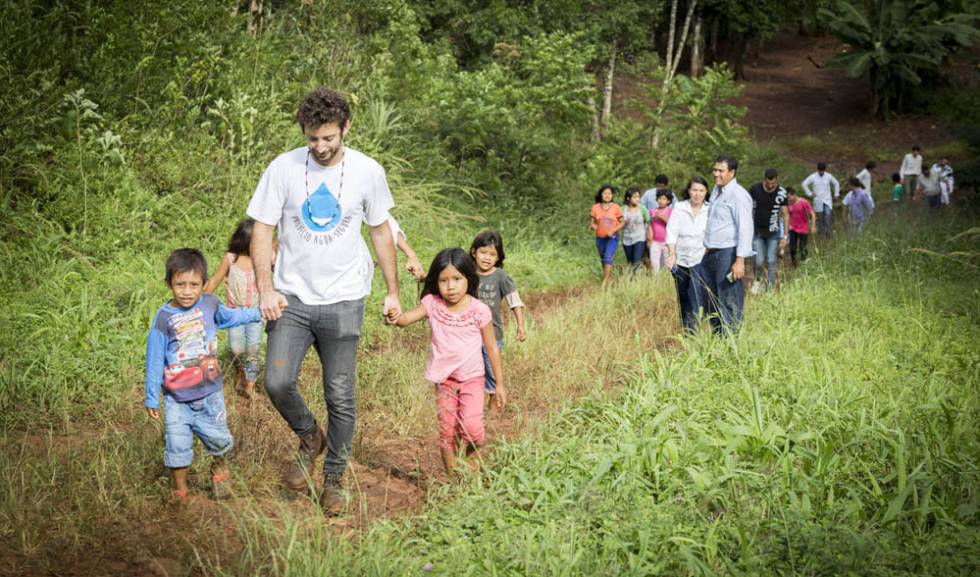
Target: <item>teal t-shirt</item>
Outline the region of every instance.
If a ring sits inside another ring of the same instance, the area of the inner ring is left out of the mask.
[[[897,202],[901,201],[904,191],[903,185],[899,184],[896,184],[893,189],[891,199],[893,202]]]

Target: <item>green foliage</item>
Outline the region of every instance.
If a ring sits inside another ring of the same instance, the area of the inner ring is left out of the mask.
[[[846,68],[851,77],[858,78],[867,75],[872,89],[871,111],[877,116],[886,118],[894,111],[903,111],[902,102],[910,98],[910,93],[922,84],[924,72],[937,70],[945,57],[958,46],[969,46],[980,38],[980,12],[955,12],[952,5],[911,0],[874,0],[863,4],[841,0],[834,11],[821,9],[820,14],[828,20],[828,26],[833,34],[849,45],[850,50],[834,58],[832,63]]]
[[[980,533],[977,460],[978,376],[974,343],[980,334],[974,271],[913,250],[941,246],[960,252],[977,250],[976,235],[950,235],[973,224],[969,217],[947,221],[942,229],[898,211],[881,210],[861,241],[846,242],[810,261],[783,291],[751,306],[738,338],[720,339],[704,334],[683,340],[678,350],[641,359],[641,375],[612,397],[600,393],[551,419],[540,437],[498,446],[482,477],[443,487],[431,494],[432,507],[418,518],[374,527],[354,543],[287,520],[285,532],[258,521],[246,528],[249,571],[293,575],[343,570],[366,575],[399,575],[431,568],[432,574],[501,575],[968,575],[978,571],[974,552]],[[612,304],[603,316],[630,313],[633,305],[627,300]],[[221,568],[227,575],[245,571],[244,566]]]

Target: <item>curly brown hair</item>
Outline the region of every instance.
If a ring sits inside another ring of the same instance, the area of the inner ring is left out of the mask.
[[[328,123],[336,123],[342,129],[351,118],[350,108],[346,99],[337,91],[324,87],[318,87],[304,97],[300,104],[295,118],[302,130],[308,128],[316,128]]]

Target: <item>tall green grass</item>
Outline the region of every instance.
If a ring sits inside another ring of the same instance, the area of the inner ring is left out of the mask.
[[[500,447],[481,478],[433,494],[428,511],[416,519],[376,526],[356,538],[337,538],[320,529],[306,530],[296,521],[286,532],[260,523],[246,524],[243,538],[250,544],[247,565],[214,568],[229,575],[248,570],[287,576],[336,571],[366,575],[441,574],[450,575],[750,575],[754,574],[969,575],[980,570],[976,552],[980,539],[980,449],[976,425],[980,405],[976,345],[980,330],[975,271],[912,249],[944,249],[977,254],[976,240],[953,234],[970,225],[969,218],[918,221],[906,206],[903,213],[879,213],[876,224],[858,241],[842,239],[835,251],[807,263],[791,284],[772,297],[751,301],[743,330],[734,338],[719,339],[704,334],[683,340],[683,351],[665,355],[652,351],[643,360],[643,372],[618,395],[596,394],[551,419],[539,435]]]

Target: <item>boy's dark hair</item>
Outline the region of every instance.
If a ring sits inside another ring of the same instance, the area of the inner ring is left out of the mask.
[[[689,181],[685,187],[684,192],[687,198],[690,199],[690,189],[693,184],[699,184],[705,187],[710,192],[707,181],[703,177],[697,176],[693,176]]]
[[[817,166],[817,170],[820,171],[826,171],[827,166],[826,162],[818,162]]]
[[[207,262],[203,255],[199,250],[191,248],[182,248],[174,251],[168,256],[165,266],[165,283],[170,286],[173,278],[176,274],[192,271],[200,273],[203,284],[208,281],[207,266]]]
[[[470,254],[475,260],[475,254],[478,249],[488,246],[493,246],[497,252],[497,257],[496,267],[503,267],[505,258],[504,247],[502,238],[499,232],[492,230],[488,230],[480,233],[475,237],[471,244],[470,250]]]
[[[656,198],[665,197],[669,202],[673,201],[673,195],[671,191],[664,189],[662,190],[658,190],[656,194]]]
[[[635,194],[640,194],[641,192],[640,188],[636,187],[629,187],[626,191],[624,197],[624,204],[627,205],[629,204],[629,199]]]
[[[866,163],[865,168],[870,171],[871,170],[875,169],[877,165],[875,161],[871,160]]]
[[[767,168],[764,173],[764,179],[770,180],[774,179],[778,177],[778,173],[777,169],[773,168]]]
[[[715,163],[720,163],[725,162],[729,170],[733,171],[737,171],[738,165],[738,161],[734,156],[730,155],[720,155],[715,158]]]
[[[850,177],[848,181],[849,185],[852,186],[856,186],[864,188],[862,183],[858,178],[854,177]]]
[[[797,193],[794,187],[789,186],[785,188],[787,195],[797,195]]]
[[[900,174],[896,172],[891,175],[891,180],[896,183],[900,183],[902,179]]]
[[[461,247],[445,248],[437,254],[428,268],[428,272],[424,280],[422,296],[429,294],[440,296],[438,284],[438,279],[441,272],[450,265],[454,267],[468,280],[467,293],[474,298],[478,298],[479,278],[474,260]]]
[[[242,255],[247,256],[250,254],[250,245],[253,228],[254,228],[255,220],[251,218],[246,218],[239,222],[229,240],[227,251],[238,256]]]
[[[611,191],[614,199],[616,192],[615,187],[609,184],[603,184],[599,189],[596,194],[595,201],[597,203],[602,203],[602,195],[603,191],[607,190],[607,189]]]
[[[336,123],[342,130],[352,116],[346,99],[337,91],[323,87],[318,87],[304,97],[298,108],[295,119],[303,131],[309,128],[316,128],[329,123]]]
[[[914,144],[911,149],[912,151],[921,152],[921,149],[919,145],[918,144]]]
[[[667,175],[661,174],[657,174],[659,175],[656,175],[654,183],[657,184],[662,184],[666,186],[669,184],[669,180]]]

